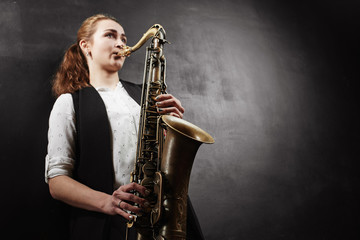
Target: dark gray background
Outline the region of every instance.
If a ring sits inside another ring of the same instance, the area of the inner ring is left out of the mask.
[[[6,1],[0,1],[0,52],[1,210],[1,229],[11,231],[10,239],[45,239],[50,222],[48,217],[49,195],[44,179],[44,158],[46,154],[48,118],[54,99],[51,95],[50,81],[65,51],[76,40],[76,32],[83,20],[96,13],[108,13],[117,17],[124,27],[132,46],[153,23],[160,23],[166,28],[168,40],[173,44],[166,46],[165,52],[168,61],[167,78],[170,92],[180,99],[186,109],[185,119],[203,128],[214,136],[216,144],[201,146],[193,167],[189,192],[207,240],[224,239],[266,240],[277,239],[359,239],[359,133],[359,47],[360,3],[352,0],[274,1],[247,0],[197,1],[122,1],[118,0],[94,1],[69,0],[55,1],[42,0]],[[128,59],[120,74],[123,79],[139,83],[142,78],[145,47]]]

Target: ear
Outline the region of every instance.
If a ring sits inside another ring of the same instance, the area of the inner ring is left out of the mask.
[[[90,52],[89,45],[89,44],[86,40],[82,39],[81,41],[80,39],[79,45],[82,50],[84,54],[85,55]]]

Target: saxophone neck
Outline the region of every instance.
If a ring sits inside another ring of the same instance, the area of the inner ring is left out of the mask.
[[[164,42],[167,42],[165,38],[166,34],[166,33],[163,27],[159,24],[154,24],[153,26],[149,28],[146,33],[144,33],[141,39],[133,46],[132,47],[126,46],[121,49],[117,55],[122,56],[128,57],[130,56],[132,52],[134,52],[144,45],[148,40],[149,39],[154,37]]]

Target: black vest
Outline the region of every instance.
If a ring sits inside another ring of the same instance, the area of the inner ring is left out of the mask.
[[[86,87],[72,94],[73,98],[75,112],[77,137],[76,142],[76,157],[73,178],[95,190],[101,191],[112,195],[113,190],[114,176],[112,157],[110,127],[105,105],[99,93],[92,87]],[[104,214],[85,210],[77,208],[71,208],[70,213],[70,224],[69,239],[74,240],[116,240],[125,238],[126,220],[120,216],[111,216]],[[200,227],[189,199],[188,204],[187,239],[199,240],[203,239]],[[122,84],[131,97],[140,105],[141,93],[141,85],[137,85],[129,82],[121,81]],[[131,227],[129,234],[129,240],[136,239],[136,231]]]
[[[76,161],[74,171],[74,178],[84,184],[95,190],[101,191],[112,195],[113,189],[114,175],[113,166],[111,145],[110,126],[104,102],[98,92],[92,87],[86,87],[72,94],[73,98],[75,113],[77,137],[76,144]],[[131,97],[140,105],[141,91],[141,85],[137,85],[129,82],[121,81],[122,84]]]

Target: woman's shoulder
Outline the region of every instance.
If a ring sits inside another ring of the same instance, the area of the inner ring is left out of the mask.
[[[61,94],[56,100],[53,107],[53,111],[67,113],[72,114],[70,113],[74,112],[73,102],[72,95],[69,93],[63,93],[65,94]]]

